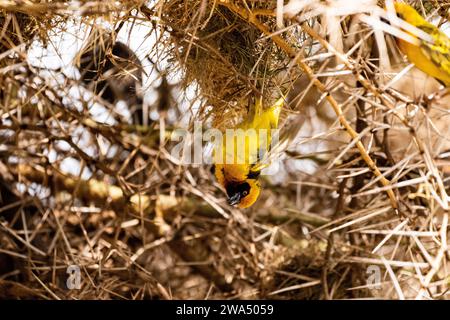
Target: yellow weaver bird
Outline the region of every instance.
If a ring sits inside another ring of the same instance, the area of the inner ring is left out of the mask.
[[[395,2],[394,5],[396,13],[400,18],[429,35],[431,41],[427,41],[419,38],[410,32],[405,31],[418,40],[418,45],[413,44],[400,38],[396,39],[400,49],[417,68],[429,75],[433,77],[447,87],[450,87],[450,39],[439,28],[428,22],[412,7],[405,3]]]
[[[254,204],[259,196],[261,187],[258,180],[262,169],[267,165],[262,163],[263,157],[267,156],[272,140],[273,129],[277,129],[280,112],[284,102],[284,98],[280,98],[274,105],[263,112],[262,99],[257,99],[252,115],[232,129],[233,136],[225,135],[222,146],[222,157],[221,161],[216,161],[214,168],[214,173],[218,182],[225,188],[228,198],[228,203],[243,208],[247,208]]]

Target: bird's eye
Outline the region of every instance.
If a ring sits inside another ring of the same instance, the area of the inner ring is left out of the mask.
[[[248,195],[248,191],[243,191],[242,194],[244,197]]]

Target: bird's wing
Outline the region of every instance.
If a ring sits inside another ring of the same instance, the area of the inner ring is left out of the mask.
[[[423,41],[421,47],[423,53],[435,64],[444,71],[450,76],[450,39],[440,30],[436,27],[432,25],[424,25],[418,26],[418,28],[431,35],[434,40],[434,43]]]

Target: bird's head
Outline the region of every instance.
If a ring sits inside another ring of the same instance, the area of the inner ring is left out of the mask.
[[[232,182],[227,185],[226,190],[228,197],[228,203],[231,205],[235,205],[240,208],[247,208],[254,204],[259,196],[260,192],[260,187],[259,182],[255,179],[247,179],[242,182]]]
[[[423,20],[423,19],[420,15],[414,8],[407,4],[402,2],[394,2],[394,7],[398,17],[406,21],[415,25],[414,22]]]

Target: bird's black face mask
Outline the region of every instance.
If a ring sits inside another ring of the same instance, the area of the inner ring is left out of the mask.
[[[246,182],[245,182],[237,184],[235,183],[230,184],[226,187],[226,191],[228,196],[228,203],[231,205],[236,205],[240,203],[241,199],[242,199],[248,195],[250,191],[250,185]]]

